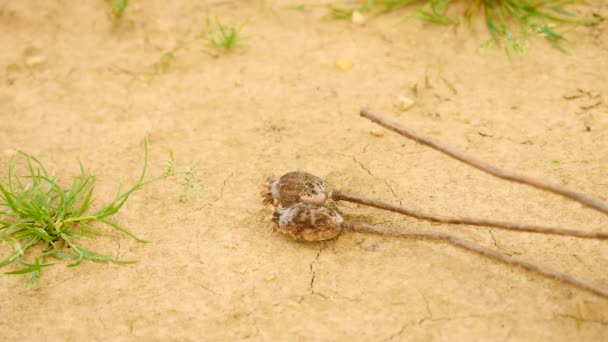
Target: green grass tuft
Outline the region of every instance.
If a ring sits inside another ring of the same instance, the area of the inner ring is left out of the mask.
[[[350,19],[355,11],[376,15],[397,10],[411,10],[406,18],[414,18],[441,25],[456,25],[468,20],[479,13],[483,13],[489,33],[491,37],[480,46],[479,50],[484,50],[493,45],[503,46],[508,56],[512,53],[523,54],[528,53],[528,40],[535,36],[543,37],[554,47],[562,52],[568,53],[562,44],[566,40],[561,30],[566,27],[572,27],[578,25],[589,25],[604,18],[582,18],[564,8],[577,0],[468,0],[469,5],[464,12],[457,16],[448,16],[446,12],[449,6],[458,2],[458,0],[363,0],[355,6],[330,4],[322,5],[328,9],[328,17],[335,19]],[[308,7],[319,7],[319,4],[297,6],[298,11]]]
[[[129,0],[105,0],[105,1],[110,7],[112,16],[115,18],[120,18],[127,7],[129,3]]]
[[[149,242],[139,238],[127,229],[119,225],[113,220],[113,216],[119,212],[131,195],[150,183],[175,175],[174,169],[168,169],[159,176],[149,179],[145,179],[147,169],[148,149],[146,141],[143,169],[135,185],[123,192],[119,189],[114,199],[96,211],[91,211],[91,204],[94,200],[95,177],[86,172],[80,162],[80,175],[73,179],[71,185],[65,188],[60,185],[56,176],[50,174],[38,159],[19,150],[9,164],[6,177],[0,177],[0,241],[9,245],[13,250],[8,256],[0,261],[0,268],[13,264],[22,266],[19,270],[5,273],[14,275],[25,274],[31,275],[26,285],[33,285],[38,281],[42,268],[49,267],[53,263],[45,263],[49,259],[70,259],[74,261],[68,267],[78,266],[86,259],[94,262],[107,261],[124,264],[134,263],[134,260],[120,260],[90,250],[79,244],[79,239],[110,234],[98,226],[105,226],[131,237],[139,242]],[[27,174],[19,177],[15,171],[19,168],[24,168]],[[29,250],[33,253],[33,261],[25,261]]]
[[[210,47],[222,52],[229,52],[242,43],[246,38],[241,35],[241,32],[248,22],[246,21],[237,26],[233,26],[224,24],[216,17],[214,21],[213,21],[207,16],[205,30],[199,37],[205,40]]]

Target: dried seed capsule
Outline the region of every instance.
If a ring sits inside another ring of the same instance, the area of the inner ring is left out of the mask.
[[[285,208],[277,208],[273,215],[273,221],[278,222],[278,231],[289,236],[298,241],[320,241],[332,239],[336,237],[341,233],[342,229],[343,218],[336,212],[326,207],[316,205],[308,203],[297,203]]]
[[[305,172],[296,171],[285,174],[277,180],[270,181],[269,187],[267,191],[274,200],[278,201],[279,207],[286,208],[296,203],[306,203],[321,206],[325,203],[328,197],[328,189],[326,184],[321,178]]]

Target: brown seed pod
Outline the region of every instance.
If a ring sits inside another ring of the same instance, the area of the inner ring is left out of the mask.
[[[305,172],[295,171],[283,175],[278,179],[274,179],[269,178],[269,183],[266,198],[271,198],[277,201],[280,207],[286,208],[296,203],[306,203],[318,206],[323,206],[328,197],[328,188],[326,184],[321,178]]]
[[[297,203],[285,208],[278,207],[273,214],[273,221],[278,222],[278,231],[289,236],[298,241],[320,241],[332,239],[338,236],[341,232],[343,219],[338,213],[331,209],[325,207],[307,203]]]

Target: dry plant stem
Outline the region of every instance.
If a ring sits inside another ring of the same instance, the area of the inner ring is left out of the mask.
[[[362,233],[409,239],[419,239],[435,241],[442,241],[495,260],[524,269],[561,282],[566,283],[605,298],[608,298],[608,292],[593,285],[575,278],[569,275],[521,260],[512,257],[458,237],[441,233],[407,232],[397,231],[385,228],[373,226],[361,223],[349,221],[345,221],[342,225],[343,228],[357,232]]]
[[[461,217],[451,217],[437,216],[401,207],[396,205],[367,198],[344,193],[337,191],[333,191],[329,196],[335,201],[347,201],[398,213],[424,220],[448,224],[462,224],[476,226],[485,226],[515,231],[570,236],[593,239],[608,239],[608,233],[600,232],[587,232],[578,230],[561,228],[536,226],[534,225],[518,224],[502,221]]]
[[[558,185],[549,183],[538,179],[501,169],[475,157],[469,156],[457,150],[445,145],[431,138],[420,135],[414,132],[386,119],[366,108],[361,108],[360,115],[384,127],[421,144],[428,146],[453,158],[463,162],[482,171],[499,178],[528,185],[543,190],[557,194],[575,201],[608,215],[608,205],[586,195],[566,188]]]

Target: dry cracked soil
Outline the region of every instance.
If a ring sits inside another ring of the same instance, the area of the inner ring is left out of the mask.
[[[144,138],[150,141],[150,172],[160,174],[171,150],[180,168],[198,161],[204,187],[199,198],[180,203],[180,179],[170,179],[150,186],[135,194],[118,216],[119,221],[152,244],[139,244],[123,234],[88,242],[98,250],[122,258],[140,260],[136,265],[122,265],[86,262],[77,268],[66,268],[64,261],[45,269],[37,286],[26,288],[24,277],[0,275],[0,330],[5,340],[282,340],[554,340],[598,341],[608,336],[608,299],[442,244],[345,233],[331,242],[302,244],[273,233],[268,210],[257,195],[265,176],[303,169],[323,177],[335,187],[433,213],[464,215],[583,229],[608,229],[608,217],[556,196],[495,179],[359,118],[358,109],[365,104],[406,126],[500,166],[571,187],[604,201],[608,200],[608,22],[569,31],[564,55],[540,39],[532,40],[529,55],[508,60],[499,48],[476,52],[488,35],[481,21],[467,27],[446,28],[402,19],[400,12],[372,18],[363,25],[322,19],[323,9],[291,10],[292,1],[132,1],[121,19],[113,20],[104,1],[4,1],[0,2],[0,167],[3,176],[14,148],[39,156],[52,172],[66,180],[78,173],[77,158],[98,178],[98,204],[112,197],[118,183],[134,183],[141,167]],[[511,255],[569,273],[608,289],[608,250],[604,241],[510,232],[477,227],[438,225],[342,203],[337,206],[347,217],[406,230],[448,232]],[[246,21],[243,43],[228,54],[216,53],[199,38],[208,15],[235,24]],[[589,0],[579,13],[608,16],[608,6],[601,0]],[[159,58],[179,45],[163,72],[155,72]],[[415,105],[405,112],[397,104],[400,95],[414,99]],[[350,61],[352,68],[336,68],[336,61]],[[0,252],[5,256],[10,247],[1,245]]]

